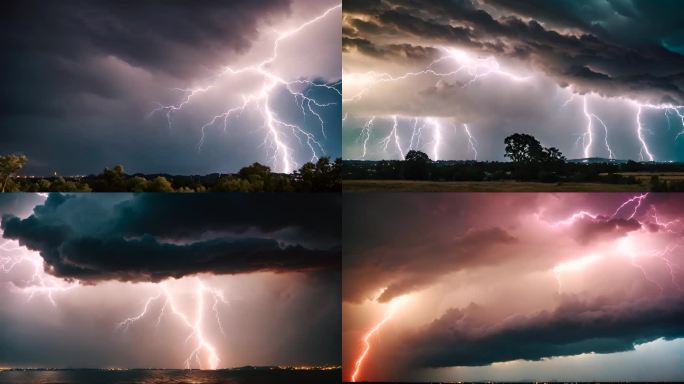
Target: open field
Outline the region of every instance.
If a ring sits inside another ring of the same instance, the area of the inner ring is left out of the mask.
[[[642,183],[646,183],[650,182],[652,176],[658,176],[661,181],[680,181],[684,180],[684,172],[621,172],[616,173],[625,177],[633,176],[637,179]],[[607,175],[606,173],[602,173],[601,176]]]
[[[647,183],[637,184],[578,183],[552,183],[507,181],[419,181],[397,180],[343,180],[342,185],[343,192],[632,192],[649,191]]]

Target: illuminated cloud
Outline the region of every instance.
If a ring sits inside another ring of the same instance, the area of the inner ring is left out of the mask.
[[[256,161],[270,165],[278,172],[291,172],[296,166],[320,156],[340,157],[340,24],[340,1],[268,0],[245,2],[206,1],[199,5],[181,1],[149,1],[134,8],[116,1],[46,2],[31,0],[7,2],[3,7],[0,46],[9,53],[0,65],[6,87],[1,97],[4,106],[0,118],[5,139],[0,145],[0,153],[22,152],[28,156],[27,172],[38,175],[95,173],[119,163],[130,172],[200,174],[235,171]],[[238,106],[249,104],[240,114]]]
[[[681,351],[681,343],[672,340],[684,337],[680,319],[684,309],[684,272],[681,258],[684,247],[684,200],[678,194],[583,194],[485,193],[431,194],[352,194],[344,196],[343,247],[343,377],[349,380],[356,371],[356,380],[408,381],[481,380],[573,380],[579,378],[569,367],[592,373],[581,378],[597,380],[630,380],[654,365],[653,360],[671,346]],[[656,343],[644,363],[621,373],[599,363],[614,355],[615,364],[632,359],[627,353],[646,343]],[[664,380],[682,379],[684,371],[673,365],[655,376]]]
[[[684,104],[684,57],[680,48],[682,19],[675,2],[663,2],[656,6],[647,1],[604,2],[596,1],[581,4],[571,1],[560,1],[552,6],[538,1],[459,0],[443,1],[384,0],[368,2],[345,2],[343,25],[343,66],[345,111],[344,158],[397,158],[399,154],[376,145],[388,130],[386,122],[381,126],[376,122],[400,115],[400,145],[429,152],[437,144],[443,148],[437,159],[474,159],[467,139],[476,137],[480,159],[503,160],[503,138],[515,132],[531,133],[546,144],[558,147],[570,158],[595,157],[659,161],[684,160],[681,156]],[[422,145],[413,140],[413,119],[423,120],[440,119],[448,129],[427,131]],[[376,121],[375,136],[361,149],[360,131],[365,122],[374,117]],[[468,123],[471,133],[467,135],[458,127]],[[587,124],[587,113],[594,124]]]
[[[340,329],[340,244],[339,235],[340,197],[334,195],[268,194],[114,194],[51,194],[47,196],[13,194],[0,196],[0,211],[3,221],[0,243],[0,321],[2,325],[0,365],[13,367],[154,368],[195,368],[210,369],[254,365],[339,365],[340,340],[330,329]]]

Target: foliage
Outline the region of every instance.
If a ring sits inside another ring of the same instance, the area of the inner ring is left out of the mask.
[[[0,191],[4,193],[12,177],[14,177],[23,167],[27,161],[27,157],[23,155],[7,155],[5,156],[0,156],[0,180],[1,186]]]
[[[429,178],[430,172],[430,167],[432,162],[427,154],[423,152],[415,150],[411,150],[405,155],[404,170],[404,174],[407,179],[416,180],[424,180]]]
[[[9,167],[10,163],[15,164],[18,160],[4,155],[1,159],[8,164],[6,168],[8,173],[4,176],[3,188],[7,191],[46,192],[87,192],[91,191],[100,192],[272,192],[328,192],[341,190],[340,180],[342,167],[341,158],[331,163],[328,157],[321,158],[315,163],[306,163],[292,175],[273,173],[269,167],[258,163],[242,168],[238,173],[225,175],[215,174],[203,176],[141,175],[128,175],[122,165],[117,165],[110,169],[106,167],[100,174],[81,177],[48,177],[44,178],[26,177],[11,178],[22,168],[19,166]],[[20,166],[26,162],[26,157],[19,157]]]

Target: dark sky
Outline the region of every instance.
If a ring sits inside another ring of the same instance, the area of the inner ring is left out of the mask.
[[[569,158],[593,156],[636,160],[684,161],[682,137],[684,106],[684,19],[679,1],[623,0],[556,1],[530,0],[381,0],[375,1],[348,1],[344,3],[343,38],[343,70],[345,82],[345,158],[363,158],[363,141],[367,144],[366,158],[396,158],[411,148],[423,149],[434,159],[473,159],[494,160],[503,160],[503,137],[515,132],[526,132],[534,135],[547,145],[559,147]],[[374,115],[376,120],[369,139],[360,129]],[[425,124],[421,141],[411,139],[415,118],[419,128]],[[398,117],[398,147],[391,132],[393,115]],[[476,149],[471,149],[463,124],[468,124]],[[433,73],[404,76],[431,68]],[[426,119],[431,117],[441,123],[441,129]],[[389,147],[382,139],[390,135]],[[637,121],[639,104],[643,110]]]
[[[681,380],[684,376],[681,363],[684,349],[684,281],[682,255],[684,244],[684,200],[678,194],[615,194],[575,193],[452,193],[436,194],[416,193],[408,194],[349,194],[344,196],[343,243],[343,377],[349,379],[362,352],[364,336],[386,316],[391,316],[369,340],[371,347],[357,379],[385,381],[522,381],[539,380],[582,381]]]
[[[31,159],[26,168],[26,174],[85,174],[121,163],[131,172],[203,173],[234,171],[255,161],[271,165],[277,170],[285,170],[279,153],[274,153],[273,136],[264,125],[263,104],[253,104],[239,116],[232,116],[225,130],[222,121],[206,128],[203,143],[201,127],[217,115],[242,102],[244,97],[260,93],[264,78],[261,74],[252,72],[237,76],[220,76],[227,66],[237,69],[260,63],[270,57],[277,35],[297,28],[340,3],[335,1],[282,0],[230,1],[106,1],[66,0],[62,1],[12,0],[0,4],[0,46],[3,50],[0,122],[0,153],[24,153]],[[340,80],[340,9],[336,10],[281,41],[277,58],[264,69],[286,81],[304,80],[330,85]],[[301,113],[301,99],[297,101],[280,85],[274,88],[269,104],[283,122],[300,126],[320,143],[316,155],[340,156],[339,96],[335,91],[299,83],[293,89],[330,106],[312,108],[328,126],[324,136],[318,118],[307,109],[305,115]],[[300,164],[313,158],[302,133],[296,138],[289,127],[279,126],[280,139],[291,151],[291,162]],[[165,111],[150,115],[160,105],[180,105],[192,91],[210,86],[214,87],[195,96],[191,102],[172,114],[169,125]]]
[[[38,196],[33,194],[0,195],[0,212],[3,218],[0,245],[0,295],[3,303],[0,313],[0,366],[25,367],[182,368],[196,345],[200,353],[189,361],[192,367],[213,368],[258,365],[340,364],[341,290],[340,263],[340,196],[283,194],[275,195],[239,194],[178,195],[172,194],[95,194]],[[212,362],[212,348],[220,362]],[[146,314],[129,323],[124,321],[142,314]]]

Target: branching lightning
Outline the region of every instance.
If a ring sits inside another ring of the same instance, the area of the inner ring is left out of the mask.
[[[198,276],[194,292],[195,298],[195,313],[194,317],[183,311],[177,302],[176,296],[171,290],[166,282],[161,283],[160,292],[146,300],[143,310],[139,314],[125,319],[118,324],[118,328],[125,331],[134,323],[144,318],[151,313],[151,304],[163,298],[163,304],[160,308],[156,323],[158,327],[167,308],[181,323],[187,327],[189,333],[185,341],[194,340],[194,347],[189,353],[184,363],[186,369],[191,369],[193,364],[201,369],[217,369],[221,361],[214,343],[209,340],[205,327],[205,314],[208,310],[206,302],[206,296],[210,295],[213,299],[211,310],[214,314],[218,329],[225,335],[221,321],[218,307],[219,303],[228,304],[222,291],[207,286]]]
[[[461,88],[466,88],[472,85],[482,78],[490,76],[499,76],[515,82],[526,81],[531,76],[523,76],[504,70],[501,65],[494,57],[478,58],[465,51],[453,48],[438,47],[445,54],[433,61],[426,67],[419,71],[407,72],[400,75],[372,71],[361,74],[347,74],[343,75],[345,84],[359,83],[363,84],[360,90],[352,95],[343,97],[343,102],[350,103],[360,101],[369,92],[384,83],[398,82],[414,78],[425,76],[433,77],[437,79],[447,79],[452,78],[456,80],[458,75],[465,75]],[[413,117],[413,127],[410,140],[402,140],[397,129],[397,115],[385,118],[392,119],[394,123],[391,131],[379,143],[384,154],[388,154],[387,150],[390,142],[394,142],[399,153],[404,154],[400,148],[400,141],[409,142],[409,149],[421,149],[421,140],[422,130],[427,124],[433,128],[431,153],[435,160],[440,160],[440,149],[443,144],[441,119],[430,116]],[[362,158],[366,158],[368,151],[368,138],[372,123],[377,117],[373,116],[361,129],[360,137],[363,138]],[[477,159],[476,143],[470,132],[468,126],[464,124],[469,148]],[[423,121],[422,125],[418,125],[419,120]]]
[[[51,275],[45,272],[43,259],[39,254],[27,251],[24,247],[22,247],[15,241],[8,240],[0,244],[0,270],[5,273],[9,273],[23,265],[28,265],[31,269],[31,274],[30,278],[19,281],[11,281],[10,283],[13,289],[19,293],[27,295],[27,300],[31,300],[36,294],[44,295],[50,302],[53,306],[57,306],[54,295],[58,293],[66,292],[78,286],[79,282],[66,282]]]
[[[187,341],[193,340],[194,344],[184,363],[186,368],[195,367],[213,369],[218,368],[221,361],[214,343],[210,340],[206,330],[206,313],[213,313],[218,330],[225,335],[220,318],[219,305],[228,303],[222,291],[208,286],[197,276],[194,292],[196,310],[194,316],[187,313],[179,306],[177,296],[166,282],[159,283],[159,292],[146,300],[140,313],[125,319],[118,323],[116,327],[122,331],[126,331],[135,323],[152,314],[155,309],[159,311],[155,322],[156,326],[160,326],[163,316],[167,313],[174,315],[182,325],[186,326],[189,332]],[[43,259],[39,254],[28,250],[11,239],[0,243],[0,272],[9,273],[27,265],[30,269],[30,278],[18,279],[15,275],[9,283],[13,291],[26,296],[29,301],[37,295],[43,295],[53,306],[58,307],[56,295],[67,292],[82,285],[77,281],[65,281],[46,272]],[[211,298],[209,304],[206,298]],[[163,301],[162,306],[157,304]]]
[[[260,113],[266,130],[264,145],[268,150],[274,168],[279,172],[290,173],[298,166],[294,156],[294,150],[286,141],[286,137],[294,138],[301,144],[306,146],[311,155],[311,161],[316,161],[320,155],[325,153],[324,146],[314,133],[308,131],[301,125],[283,120],[272,106],[271,103],[277,91],[284,90],[289,94],[300,109],[303,117],[311,116],[319,123],[321,136],[326,139],[325,122],[320,113],[321,109],[337,104],[333,102],[323,102],[312,96],[309,91],[313,89],[327,90],[341,97],[340,82],[330,85],[307,80],[288,80],[278,76],[270,68],[278,57],[280,43],[298,34],[314,23],[320,22],[341,8],[340,4],[328,9],[318,16],[303,23],[296,28],[280,34],[274,41],[271,55],[259,63],[236,69],[227,67],[217,76],[211,79],[212,83],[206,86],[189,89],[177,89],[185,95],[178,104],[161,105],[150,114],[164,113],[170,127],[172,120],[172,115],[182,110],[200,96],[215,88],[218,81],[226,78],[237,79],[240,75],[249,74],[258,76],[261,80],[260,88],[242,95],[242,102],[229,106],[222,112],[209,119],[201,128],[201,135],[197,146],[200,151],[205,141],[206,129],[220,123],[225,131],[229,128],[229,120],[237,118],[250,107]]]
[[[677,239],[671,241],[662,248],[642,250],[638,245],[632,243],[633,239],[628,235],[618,240],[616,249],[621,254],[627,257],[630,265],[638,270],[645,280],[656,287],[662,295],[665,291],[665,287],[654,278],[650,276],[647,270],[640,260],[645,259],[656,259],[660,261],[669,274],[672,286],[682,292],[682,288],[676,277],[681,271],[681,267],[670,258],[674,251],[682,247],[681,240]],[[567,227],[581,220],[603,220],[608,219],[612,220],[618,218],[629,220],[636,220],[642,228],[646,225],[654,224],[667,232],[676,233],[674,226],[681,224],[678,219],[664,222],[659,219],[655,206],[651,205],[649,209],[642,209],[645,199],[650,195],[646,193],[628,199],[618,206],[612,215],[608,217],[584,211],[577,211],[565,219],[546,224],[553,228]],[[559,293],[561,289],[561,283],[560,274],[568,272],[575,272],[583,269],[590,264],[604,258],[603,254],[592,254],[555,265],[552,271],[557,281]],[[683,229],[680,225],[679,232]]]

